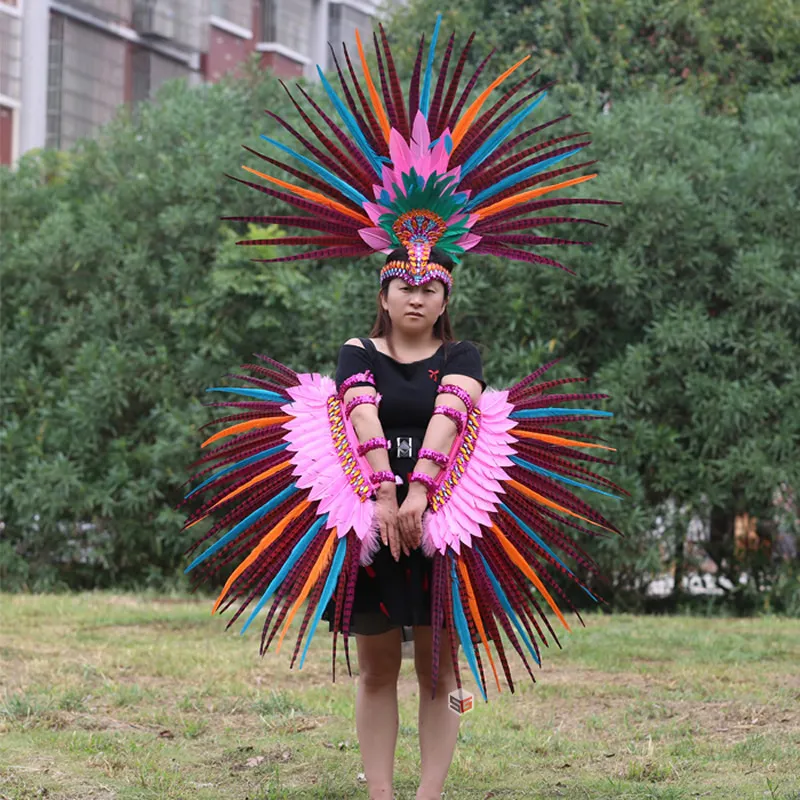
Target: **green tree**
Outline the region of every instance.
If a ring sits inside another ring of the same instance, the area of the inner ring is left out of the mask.
[[[669,0],[538,0],[466,0],[443,11],[442,33],[477,31],[469,62],[475,66],[493,46],[498,50],[494,62],[506,66],[531,53],[533,68],[540,68],[543,81],[558,80],[563,97],[600,107],[609,100],[616,102],[638,90],[656,88],[699,96],[706,108],[737,113],[749,91],[785,87],[800,80],[800,16],[795,0]],[[414,0],[394,13],[390,27],[392,38],[403,55],[403,64],[409,75],[421,31],[428,39],[441,4],[433,0]]]

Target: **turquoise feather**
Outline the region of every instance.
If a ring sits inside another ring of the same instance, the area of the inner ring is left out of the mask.
[[[351,134],[358,144],[360,150],[367,159],[377,175],[381,177],[381,160],[388,163],[388,159],[379,157],[369,145],[353,115],[340,99],[324,75],[321,68],[317,65],[317,71],[324,89]]]
[[[240,635],[244,634],[259,612],[281,584],[291,569],[307,550],[308,546],[329,517],[327,513],[318,518],[299,542],[295,546],[279,572],[272,581],[241,630]]]
[[[269,457],[288,448],[288,443],[286,443],[272,448],[239,461],[225,468],[206,479],[197,487],[186,495],[184,499],[187,499],[213,482],[238,468],[247,466],[255,462]]]
[[[299,669],[302,669],[310,643],[313,637],[322,615],[332,595],[339,577],[346,552],[347,540],[346,536],[339,539],[330,570],[320,597],[315,614],[310,624],[306,642],[300,659]]]
[[[423,91],[420,100],[420,109],[427,120],[429,111],[430,93],[433,63],[442,17],[441,12],[437,16],[433,34],[430,43],[423,84]]]
[[[471,210],[485,200],[508,188],[520,183],[528,178],[545,171],[557,163],[571,156],[583,148],[576,148],[570,151],[530,166],[518,172],[511,175],[479,193],[467,204],[466,209]]]
[[[261,389],[246,388],[240,387],[213,387],[205,389],[208,392],[226,392],[250,397],[268,402],[278,402],[285,404],[289,402],[286,397],[277,393]]]
[[[499,582],[497,580],[483,554],[476,550],[483,562],[487,575],[498,598],[505,611],[512,623],[516,628],[532,656],[538,665],[541,666],[541,661],[525,629],[519,620]]]
[[[189,572],[223,547],[230,541],[237,537],[239,533],[260,519],[282,503],[286,499],[297,491],[296,484],[293,483],[265,504],[254,511],[234,527],[224,536],[195,559],[185,570],[185,574]]]
[[[487,701],[487,697],[484,691],[478,668],[473,645],[470,636],[468,624],[461,605],[458,587],[459,585],[455,569],[455,561],[451,559],[451,570],[454,620],[467,660],[479,690],[485,702]]]
[[[465,176],[484,161],[503,141],[509,133],[533,111],[543,101],[548,93],[544,92],[527,107],[522,109],[513,116],[480,146],[476,152],[463,164],[461,174]]]
[[[519,466],[527,470],[532,471],[565,483],[581,488],[618,500],[623,499],[618,496],[608,492],[603,491],[591,485],[580,482],[533,464],[516,456],[510,456],[511,460]]]
[[[367,198],[357,190],[335,175],[326,168],[322,166],[291,148],[267,136],[262,134],[261,138],[267,141],[276,147],[297,159],[307,166],[323,180],[339,191],[360,206],[364,203],[368,202]]]
[[[546,552],[572,577],[578,582],[578,580],[574,574],[552,550],[527,524],[504,504],[499,506],[513,518],[522,530],[523,530]],[[587,593],[589,597],[596,601],[597,599],[587,588],[581,585],[581,588]]]
[[[573,415],[588,415],[602,417],[613,417],[613,412],[604,411],[595,409],[574,409],[554,407],[531,409],[525,409],[513,412],[508,416],[514,419],[524,419],[554,417]]]

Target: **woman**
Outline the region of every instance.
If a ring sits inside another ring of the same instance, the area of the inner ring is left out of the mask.
[[[444,281],[435,279],[414,287],[398,276],[382,281],[377,319],[369,339],[350,338],[341,349],[336,375],[337,389],[351,376],[371,370],[376,383],[356,382],[344,394],[345,403],[360,395],[383,395],[379,408],[368,402],[355,407],[350,418],[360,442],[385,437],[391,444],[391,449],[376,448],[365,455],[375,472],[391,471],[402,483],[384,481],[376,488],[376,514],[382,544],[370,566],[360,568],[349,630],[356,634],[359,674],[356,702],[356,725],[370,798],[391,798],[394,755],[398,726],[397,682],[400,669],[403,627],[413,628],[415,667],[419,688],[419,728],[421,775],[416,800],[439,800],[453,754],[461,716],[448,709],[448,693],[456,688],[452,663],[442,658],[435,700],[431,698],[431,561],[421,551],[422,515],[428,506],[427,489],[423,482],[407,480],[414,471],[436,478],[441,468],[432,460],[419,456],[420,450],[449,453],[457,432],[456,422],[442,414],[432,415],[434,407],[445,403],[466,412],[466,404],[453,395],[437,394],[439,385],[454,384],[463,388],[476,405],[485,386],[478,349],[468,342],[454,342],[447,310],[450,295]],[[450,271],[454,262],[434,247],[429,260]],[[389,255],[387,264],[409,261],[404,248]],[[333,630],[331,602],[323,616]]]
[[[611,412],[564,405],[606,396],[568,393],[564,385],[581,379],[542,380],[548,364],[506,389],[486,389],[479,355],[472,344],[454,341],[447,314],[453,267],[467,252],[558,267],[561,263],[523,248],[581,243],[546,235],[548,226],[592,222],[548,210],[610,201],[554,195],[596,176],[572,174],[593,162],[561,166],[588,144],[578,132],[532,144],[528,139],[562,118],[516,132],[545,94],[526,89],[535,74],[517,78],[488,109],[489,95],[526,62],[523,58],[467,103],[486,59],[459,92],[472,36],[448,79],[453,35],[434,79],[439,16],[424,59],[424,39],[420,44],[406,104],[384,31],[377,52],[381,76],[379,93],[356,32],[363,84],[346,53],[350,78],[336,65],[341,96],[321,74],[321,82],[344,127],[334,122],[312,98],[303,95],[330,131],[326,134],[292,98],[315,141],[269,111],[309,155],[264,136],[272,145],[301,164],[302,170],[247,148],[250,153],[287,172],[297,183],[244,166],[265,183],[240,182],[293,208],[293,214],[230,217],[226,219],[299,230],[303,234],[245,241],[241,244],[313,248],[265,261],[348,258],[389,253],[380,275],[379,315],[370,338],[350,338],[341,349],[335,381],[318,373],[299,373],[265,356],[248,366],[247,386],[213,388],[247,398],[218,404],[235,410],[219,423],[233,423],[204,442],[214,446],[199,462],[201,483],[188,496],[208,494],[186,521],[187,527],[218,516],[194,547],[207,544],[186,571],[199,567],[198,584],[235,565],[213,610],[239,605],[229,625],[248,609],[243,633],[270,601],[261,640],[263,654],[280,630],[278,649],[298,612],[302,617],[291,665],[299,655],[301,670],[320,619],[330,623],[334,681],[337,637],[341,632],[349,670],[348,634],[356,634],[359,669],[356,723],[371,798],[390,798],[398,720],[397,684],[404,627],[412,628],[420,693],[419,726],[422,772],[417,800],[439,797],[452,759],[460,717],[447,706],[453,688],[462,688],[459,645],[482,699],[488,702],[488,684],[515,686],[505,649],[512,646],[533,680],[532,665],[541,664],[539,642],[559,642],[548,612],[570,629],[557,601],[573,606],[555,575],[570,579],[596,599],[580,576],[597,570],[569,533],[616,529],[572,490],[608,493],[615,485],[589,468],[607,448],[592,436],[573,436],[568,427]]]

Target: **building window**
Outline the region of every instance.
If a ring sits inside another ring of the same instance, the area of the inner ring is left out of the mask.
[[[342,54],[341,39],[341,28],[342,6],[338,3],[330,3],[328,10],[328,30],[327,39],[336,54],[341,66],[342,62],[340,57]],[[326,71],[330,71],[336,68],[330,48],[327,53]]]
[[[138,104],[150,98],[151,85],[150,81],[151,77],[150,72],[150,51],[140,47],[133,48],[131,59],[132,85],[132,92],[131,101],[135,111]]]
[[[57,149],[61,147],[61,102],[62,80],[64,24],[64,17],[52,13],[50,17],[49,34],[47,110],[47,122],[46,147]]]
[[[344,43],[352,57],[356,49],[355,31],[358,30],[363,41],[371,40],[372,28],[372,17],[363,12],[338,2],[332,2],[329,7],[328,39],[341,65],[344,57],[342,43]],[[329,51],[327,65],[329,70],[334,68],[333,59]]]
[[[277,4],[277,0],[260,0],[260,41],[269,42],[275,42],[277,39],[277,17],[278,13]]]
[[[50,24],[47,126],[47,147],[67,148],[81,138],[92,136],[98,128],[112,120],[125,99],[125,62],[126,42],[56,14],[52,14]]]
[[[132,75],[132,102],[134,109],[142,102],[153,98],[161,85],[167,81],[179,78],[188,79],[191,74],[190,67],[142,47],[138,47],[133,50],[131,61]]]
[[[16,100],[20,100],[21,54],[21,22],[19,18],[6,13],[0,12],[0,93]]]
[[[217,17],[227,20],[249,30],[252,25],[252,12],[249,0],[210,0],[210,14]]]

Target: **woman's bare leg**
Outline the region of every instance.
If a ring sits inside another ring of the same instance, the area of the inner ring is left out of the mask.
[[[419,734],[421,761],[421,772],[420,785],[417,791],[416,800],[439,800],[454,753],[460,722],[460,715],[450,710],[448,704],[448,694],[457,688],[450,650],[450,644],[446,631],[442,631],[436,698],[432,700],[432,626],[414,626],[415,667],[419,685]]]
[[[356,726],[370,800],[392,800],[392,789],[394,758],[399,722],[397,690],[397,683],[401,665],[401,631],[398,627],[380,635],[356,635],[359,671],[356,700]]]

